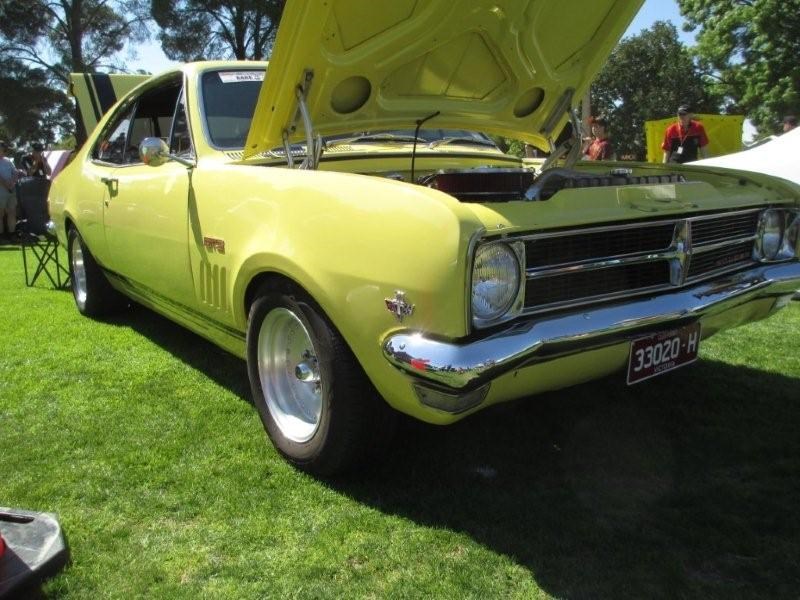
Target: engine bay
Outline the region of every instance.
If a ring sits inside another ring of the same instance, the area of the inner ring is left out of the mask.
[[[582,172],[565,168],[554,168],[537,175],[531,170],[523,169],[475,168],[462,170],[441,170],[418,179],[419,184],[444,192],[464,202],[504,202],[516,200],[539,201],[547,200],[560,191],[566,189],[655,184],[670,184],[686,182],[684,175],[672,173],[641,175],[633,175],[629,169],[615,169],[603,174]]]

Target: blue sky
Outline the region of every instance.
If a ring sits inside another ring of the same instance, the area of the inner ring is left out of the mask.
[[[639,33],[643,29],[649,28],[656,20],[669,21],[673,22],[678,30],[680,39],[685,43],[690,45],[694,43],[694,34],[682,31],[683,18],[680,15],[676,0],[646,0],[636,17],[627,30],[626,35],[631,35]]]
[[[663,20],[672,21],[678,29],[681,40],[688,44],[693,43],[694,39],[693,34],[681,32],[682,19],[679,12],[676,0],[646,0],[640,11],[628,29],[626,35],[638,34],[642,29],[649,28],[656,20]],[[164,55],[157,40],[152,40],[150,43],[140,46],[137,51],[136,59],[131,58],[126,61],[130,69],[143,69],[149,72],[156,73],[163,71],[175,64]]]

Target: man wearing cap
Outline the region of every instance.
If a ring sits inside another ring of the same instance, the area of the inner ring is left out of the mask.
[[[17,170],[12,161],[6,156],[9,146],[5,141],[0,140],[0,243],[10,241],[10,237],[16,226],[16,202],[15,187],[17,180]]]
[[[702,124],[692,119],[692,110],[688,105],[683,105],[678,108],[678,121],[667,128],[661,148],[664,152],[663,157],[663,162],[685,163],[698,160],[698,155],[703,158],[707,157],[706,147],[709,142],[706,133]]]
[[[23,157],[21,161],[21,165],[23,169],[29,177],[37,177],[44,178],[49,177],[51,173],[51,169],[42,153],[44,148],[42,144],[37,142],[32,144],[32,153]]]

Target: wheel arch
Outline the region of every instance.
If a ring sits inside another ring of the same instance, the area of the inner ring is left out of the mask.
[[[303,286],[294,279],[285,274],[275,271],[266,270],[257,273],[251,277],[246,286],[243,297],[243,308],[245,316],[249,314],[251,307],[257,296],[258,290],[264,285],[274,281],[276,287],[282,286],[298,288],[306,293],[310,293]]]

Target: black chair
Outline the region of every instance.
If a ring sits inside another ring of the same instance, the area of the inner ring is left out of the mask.
[[[44,275],[56,289],[66,289],[70,283],[68,270],[61,261],[58,238],[47,230],[48,216],[47,199],[50,183],[48,179],[35,177],[25,177],[18,182],[17,189],[18,209],[22,218],[17,224],[17,230],[20,234],[26,285],[30,287],[34,285],[40,276]]]

